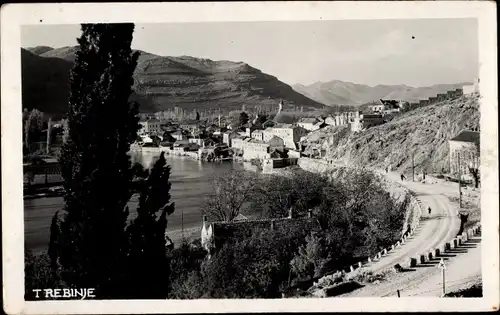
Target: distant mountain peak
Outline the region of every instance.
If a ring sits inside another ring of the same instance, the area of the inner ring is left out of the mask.
[[[430,97],[435,96],[439,93],[443,93],[463,86],[463,83],[449,84],[439,84],[427,87],[412,87],[404,84],[394,85],[390,85],[380,84],[375,86],[371,86],[338,80],[332,80],[320,84],[316,82],[308,86],[296,84],[293,87],[296,91],[312,99],[327,105],[362,105],[374,100],[383,99],[397,99],[407,101],[414,101]]]

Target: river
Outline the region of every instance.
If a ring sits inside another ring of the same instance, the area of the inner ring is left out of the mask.
[[[182,157],[171,157],[166,155],[167,162],[171,167],[171,201],[175,203],[175,212],[168,217],[168,233],[175,242],[179,239],[183,220],[184,229],[192,231],[201,226],[201,210],[206,198],[213,192],[212,181],[215,176],[233,169],[240,170],[254,170],[253,165],[229,162],[216,163],[204,162]],[[49,240],[51,219],[55,212],[63,208],[63,198],[59,197],[24,200],[25,247],[37,253],[47,250]],[[133,163],[138,162],[146,167],[150,167],[158,157],[159,153],[133,152],[131,158]],[[137,204],[137,196],[133,196],[129,205],[131,213],[129,219],[134,217]]]

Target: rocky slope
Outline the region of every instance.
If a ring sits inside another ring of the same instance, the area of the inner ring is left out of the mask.
[[[151,112],[179,106],[187,109],[200,108],[229,108],[239,109],[242,105],[261,106],[275,106],[283,98],[285,105],[297,105],[312,108],[322,108],[323,105],[296,92],[288,85],[269,75],[242,62],[216,61],[185,56],[177,57],[163,57],[142,51],[134,76],[136,95],[141,101],[141,112]],[[44,104],[46,112],[60,112],[67,104],[61,104],[61,99],[65,99],[68,85],[64,82],[68,76],[68,70],[74,62],[78,47],[66,47],[55,49],[35,47],[30,50],[39,53],[39,57],[23,49],[23,81],[33,81],[26,84],[25,95],[29,95],[32,90],[38,91],[38,102],[32,103],[31,99],[25,101],[24,106],[30,108]],[[49,70],[44,69],[47,63],[46,59],[51,60],[60,59],[59,63]],[[59,86],[61,90],[60,95],[54,96],[51,90],[47,91],[47,86]],[[39,73],[43,73],[44,81],[38,78]],[[45,74],[49,71],[52,75]]]
[[[372,87],[367,85],[357,84],[335,80],[327,82],[317,82],[307,86],[299,84],[292,86],[296,91],[310,98],[327,105],[345,104],[346,105],[361,105],[365,103],[380,99],[398,99],[411,102],[430,97],[435,96],[439,93],[444,93],[449,90],[453,90],[460,87],[468,83],[446,84],[441,84],[428,87],[419,87],[417,88],[405,85],[379,85]]]
[[[429,173],[447,172],[449,168],[449,151],[448,140],[464,129],[479,129],[479,96],[465,96],[460,98],[417,109],[404,114],[383,125],[371,128],[359,133],[353,133],[346,127],[331,127],[321,131],[310,133],[308,137],[313,146],[319,146],[326,150],[328,159],[338,160],[351,165],[365,165],[383,169],[390,163],[393,170],[399,170],[403,172],[411,172],[412,162],[411,157],[413,153],[416,171],[420,172],[423,168]]]

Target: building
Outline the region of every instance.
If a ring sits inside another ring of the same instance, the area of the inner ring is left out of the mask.
[[[251,137],[254,139],[261,141],[264,141],[264,130],[258,129],[256,130],[255,130],[251,133]]]
[[[335,116],[330,115],[325,118],[325,124],[331,126],[337,126]]]
[[[232,145],[232,139],[240,136],[239,135],[236,131],[226,131],[222,133],[222,139],[223,143],[227,144],[230,148]]]
[[[336,126],[340,126],[347,125],[353,122],[355,118],[359,116],[361,112],[357,111],[352,111],[354,112],[346,112],[338,113],[332,116],[332,115],[328,116],[325,120],[325,125]]]
[[[141,134],[159,134],[163,132],[161,126],[160,120],[152,118],[154,119],[140,120],[139,122],[140,128],[138,133]]]
[[[385,104],[381,101],[383,100],[377,100],[368,106],[370,110],[371,111],[376,113],[379,112],[383,112],[385,108]]]
[[[202,128],[203,127],[199,121],[193,120],[188,120],[179,124],[179,127],[184,130],[186,130],[190,132],[193,132]]]
[[[243,150],[243,146],[245,139],[248,139],[245,137],[240,136],[232,138],[231,142],[231,146],[230,147],[235,149],[242,150]]]
[[[430,103],[429,99],[423,99],[425,100],[420,100],[419,102],[419,106],[425,106],[430,105]]]
[[[374,126],[380,125],[384,123],[384,119],[382,114],[362,114],[359,118],[355,118],[354,122],[352,123],[351,124],[351,129],[354,133],[355,132],[361,131]]]
[[[251,138],[247,138],[243,141],[242,145],[243,157],[244,160],[249,161],[256,159],[262,159],[266,158],[269,152],[269,144],[265,142],[257,140]]]
[[[317,232],[322,229],[317,218],[313,216],[312,210],[309,210],[307,216],[297,218],[293,216],[293,210],[290,209],[288,217],[271,219],[251,220],[244,218],[238,220],[209,222],[206,216],[202,217],[201,242],[202,246],[210,255],[222,247],[223,244],[232,240],[239,240],[250,237],[255,234],[265,232],[271,230],[278,230],[301,229],[306,231]]]
[[[469,95],[477,93],[479,93],[479,79],[475,79],[477,80],[474,80],[473,84],[468,85],[464,85],[462,88],[463,92],[463,95]]]
[[[455,178],[458,178],[459,171],[463,180],[473,180],[468,167],[479,168],[480,158],[480,133],[472,130],[463,130],[456,136],[449,140],[450,160],[450,175]]]
[[[188,139],[187,135],[186,135],[180,130],[178,130],[176,131],[172,133],[171,132],[171,136],[177,140],[178,141],[186,140]]]
[[[198,144],[194,143],[174,143],[173,148],[174,151],[189,152],[196,152],[198,151],[200,147]]]
[[[437,94],[437,102],[442,102],[446,100],[447,100],[447,94],[441,93],[439,94]]]
[[[268,140],[267,142],[269,146],[269,152],[277,150],[283,152],[285,148],[284,141],[282,138],[275,136]]]
[[[385,114],[389,114],[399,112],[404,107],[405,103],[405,102],[398,100],[381,100],[383,99],[379,100],[384,104],[384,107],[382,111]]]
[[[302,118],[298,121],[297,125],[309,131],[314,131],[324,127],[325,122],[321,119],[315,118],[316,117],[311,117],[309,118]]]
[[[276,125],[270,128],[266,128],[264,132],[263,139],[266,142],[275,136],[276,136],[284,140],[285,148],[296,149],[297,144],[300,140],[300,138],[308,133],[308,131],[300,126],[296,126],[288,124],[284,124],[282,125]]]

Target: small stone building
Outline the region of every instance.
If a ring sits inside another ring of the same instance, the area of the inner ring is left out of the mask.
[[[463,130],[453,138],[449,140],[450,158],[450,175],[455,178],[458,178],[459,171],[463,180],[473,180],[469,170],[470,167],[479,168],[480,158],[480,132],[469,130]]]
[[[254,234],[265,231],[283,229],[298,228],[313,232],[321,230],[319,222],[313,215],[311,210],[308,211],[308,215],[305,217],[294,218],[292,208],[288,217],[282,218],[268,219],[252,220],[235,218],[235,220],[227,222],[218,221],[216,222],[208,222],[207,217],[203,215],[203,223],[201,233],[201,242],[204,249],[210,254],[219,249],[231,238],[238,238],[238,239],[250,237]]]

